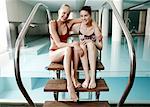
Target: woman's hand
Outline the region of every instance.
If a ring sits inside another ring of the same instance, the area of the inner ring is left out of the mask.
[[[99,35],[97,38],[99,42],[102,41],[103,37],[102,35]]]
[[[97,42],[96,45],[98,49],[102,49],[103,45],[102,38],[103,40],[103,36],[101,35],[100,34],[97,38]]]
[[[84,40],[83,40],[79,42],[81,43],[80,44],[84,46],[86,45],[86,41]]]
[[[94,43],[96,42],[93,42],[93,41],[89,39],[90,40],[86,40],[80,41],[80,44],[85,46],[86,45],[88,44],[86,43],[92,43],[90,42]]]
[[[77,46],[79,46],[81,44],[77,41],[73,41],[71,44],[72,47]]]

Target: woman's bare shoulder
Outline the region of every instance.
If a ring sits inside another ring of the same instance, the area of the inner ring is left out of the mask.
[[[97,27],[98,27],[97,23],[93,20],[92,22],[92,26]]]

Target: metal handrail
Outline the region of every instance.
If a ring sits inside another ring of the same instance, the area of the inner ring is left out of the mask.
[[[136,58],[135,49],[133,44],[133,40],[131,35],[122,18],[121,17],[114,4],[111,0],[107,0],[105,1],[107,2],[103,3],[102,8],[104,8],[104,5],[109,4],[112,9],[115,16],[123,31],[123,33],[124,33],[127,40],[128,50],[129,50],[130,62],[130,73],[128,81],[128,83],[124,92],[122,95],[122,96],[118,104],[117,103],[117,107],[121,107],[124,103],[127,97],[128,96],[131,89],[133,85],[135,79],[136,69]]]
[[[21,91],[25,98],[28,102],[30,106],[35,107],[35,105],[31,99],[23,85],[20,74],[20,66],[19,68],[20,60],[19,62],[20,57],[20,53],[21,43],[25,36],[32,20],[34,18],[35,14],[41,5],[42,6],[46,9],[46,11],[48,16],[48,20],[49,20],[51,19],[50,14],[50,13],[47,6],[45,4],[41,3],[37,3],[32,10],[23,27],[20,32],[18,37],[16,41],[15,48],[15,56],[14,60],[15,68],[15,76],[17,83],[18,86],[20,90]]]
[[[32,10],[21,31],[22,32],[20,32],[15,45],[15,61],[14,59],[15,65],[15,75],[18,86],[24,96],[28,102],[30,106],[35,107],[34,103],[33,102],[27,92],[22,83],[21,77],[20,74],[19,60],[21,43],[24,38],[27,31],[32,20],[35,15],[35,14],[40,6],[44,6],[46,10],[48,15],[48,19],[50,19],[50,16],[49,11],[47,6],[41,3],[37,3]],[[118,20],[119,23],[124,33],[127,40],[128,47],[129,51],[130,59],[131,59],[130,68],[130,74],[129,78],[128,83],[124,92],[122,96],[118,105],[116,106],[121,107],[119,106],[123,105],[123,104],[127,97],[133,85],[135,77],[136,69],[136,58],[135,51],[132,38],[130,33],[122,19],[117,10],[112,1],[108,0],[107,1],[107,2],[111,7],[112,8],[117,20]]]
[[[125,10],[124,8],[124,12],[126,10],[133,10],[131,9],[136,8],[140,6],[141,6],[150,2],[150,0],[146,0],[148,1],[145,1],[141,3],[135,5],[127,8]]]

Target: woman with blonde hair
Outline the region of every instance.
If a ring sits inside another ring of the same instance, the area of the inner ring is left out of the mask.
[[[50,49],[49,58],[51,62],[62,62],[63,60],[64,70],[66,75],[67,85],[68,92],[72,100],[76,102],[78,99],[78,98],[75,91],[75,87],[80,85],[76,78],[72,78],[71,71],[72,70],[71,66],[72,54],[73,54],[72,49],[72,47],[76,55],[76,51],[78,55],[80,53],[83,54],[83,53],[80,48],[78,42],[68,43],[67,42],[68,37],[70,36],[69,33],[70,30],[73,24],[79,23],[82,21],[79,19],[68,19],[70,12],[70,6],[66,4],[63,4],[60,8],[58,12],[58,18],[59,19],[50,21],[49,26],[50,31],[50,35],[51,45],[49,49]]]

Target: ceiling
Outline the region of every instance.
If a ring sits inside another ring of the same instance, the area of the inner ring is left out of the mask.
[[[60,5],[65,3],[70,5],[73,11],[74,10],[80,10],[82,6],[86,5],[91,6],[92,10],[98,10],[99,8],[105,0],[22,0],[22,1],[27,3],[31,5],[34,5],[39,2],[43,3],[47,5],[50,11],[57,11],[59,9]],[[131,7],[142,3],[146,1],[150,1],[150,0],[123,0],[123,9],[126,9]],[[144,5],[136,6],[138,7],[134,9],[143,9],[150,8],[150,2],[147,2],[149,3],[145,3]]]

